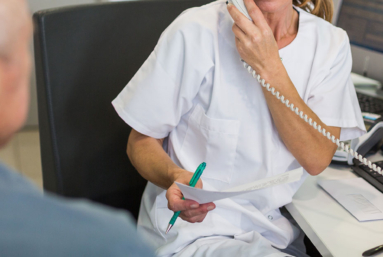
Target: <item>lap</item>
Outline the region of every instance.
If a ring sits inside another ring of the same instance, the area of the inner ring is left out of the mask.
[[[306,250],[303,241],[304,233],[300,228],[300,234],[297,239],[290,244],[286,249],[277,249],[272,246],[270,242],[257,232],[254,231],[246,237],[252,240],[240,240],[234,237],[220,236],[215,236],[198,239],[174,255],[174,257],[187,257],[191,256],[196,257],[232,256],[261,257],[310,257],[306,254]]]
[[[284,208],[281,212],[293,225],[297,227],[300,232],[298,237],[285,249],[278,249],[273,247],[269,241],[256,231],[249,232],[245,237],[245,241],[242,236],[237,237],[221,236],[215,236],[202,238],[198,239],[191,244],[187,246],[173,256],[176,257],[198,257],[233,256],[256,257],[309,257],[306,253],[306,249],[303,240],[305,235],[303,231],[291,216]]]
[[[254,233],[251,241],[244,241],[236,239],[232,237],[218,236],[203,238],[197,240],[183,249],[173,256],[178,257],[184,257],[188,256],[199,257],[222,256],[233,256],[266,257],[289,257],[293,256],[300,257],[307,256],[305,253],[300,251],[298,246],[291,249],[288,248],[281,251],[271,246],[269,241],[256,232],[251,232]]]

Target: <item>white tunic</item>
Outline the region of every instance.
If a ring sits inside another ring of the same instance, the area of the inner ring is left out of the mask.
[[[202,176],[204,188],[221,190],[285,172],[300,166],[281,140],[269,111],[260,85],[243,67],[235,45],[234,35],[231,29],[233,23],[223,0],[185,11],[163,32],[157,46],[137,73],[113,102],[114,107],[123,120],[138,132],[154,138],[166,138],[164,148],[175,163],[186,170],[193,172],[200,163],[205,161],[208,165]],[[293,196],[306,177],[306,172],[301,181],[265,189],[233,199],[227,199],[216,202],[216,209],[210,212],[202,223],[188,223],[179,218],[169,234],[165,235],[165,231],[173,212],[167,208],[166,191],[149,182],[143,196],[138,224],[138,229],[156,246],[159,256],[166,256],[180,251],[198,238],[220,235],[246,240],[247,235],[254,231],[276,247],[286,248],[297,237],[296,228],[280,214],[279,208],[290,202]],[[299,31],[293,42],[279,51],[286,69],[300,96],[327,126],[341,127],[341,141],[361,136],[365,130],[354,87],[350,78],[352,64],[349,41],[346,32],[315,16],[296,8],[299,13]]]

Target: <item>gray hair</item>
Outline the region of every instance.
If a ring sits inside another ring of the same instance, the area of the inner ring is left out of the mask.
[[[13,46],[17,40],[20,40],[20,33],[27,27],[25,26],[30,26],[30,21],[31,17],[25,0],[0,0],[0,58],[9,58],[13,51]]]

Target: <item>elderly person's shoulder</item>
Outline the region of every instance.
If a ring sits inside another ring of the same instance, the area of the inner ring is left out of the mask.
[[[155,256],[144,240],[137,236],[133,218],[127,212],[92,203],[86,200],[74,200],[58,197],[41,191],[24,177],[0,162],[0,205],[2,209],[0,213],[0,256],[7,256],[123,256]]]

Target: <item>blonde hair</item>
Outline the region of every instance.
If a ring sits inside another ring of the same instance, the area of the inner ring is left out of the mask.
[[[293,0],[293,4],[296,6],[301,8],[306,11],[326,20],[327,21],[331,22],[333,15],[334,9],[333,0]]]

